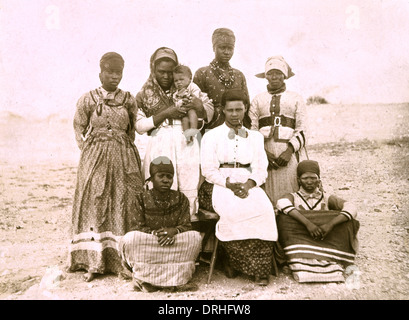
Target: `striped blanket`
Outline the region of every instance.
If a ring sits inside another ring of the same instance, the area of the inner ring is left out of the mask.
[[[156,236],[138,231],[133,231],[128,233],[120,240],[119,247],[122,258],[132,269],[134,278],[151,284],[157,286],[165,287],[170,286],[177,286],[185,284],[191,279],[195,270],[195,261],[201,249],[201,237],[199,232],[195,231],[188,231],[176,235],[174,244],[169,246],[160,246]]]
[[[343,271],[345,266],[353,264],[357,249],[357,234],[359,227],[359,222],[353,219],[338,225],[330,232],[324,240],[314,240],[310,235],[307,229],[303,225],[293,218],[284,214],[279,214],[277,218],[277,223],[279,234],[279,243],[282,246],[295,279],[300,282],[340,282],[344,281]],[[307,218],[316,225],[321,225],[331,220],[336,216],[340,214],[339,211],[320,211],[298,210]]]

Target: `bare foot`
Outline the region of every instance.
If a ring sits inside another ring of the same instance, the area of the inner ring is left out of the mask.
[[[142,280],[133,279],[134,290],[136,291],[149,292],[154,292],[159,290],[159,288],[148,283],[141,281]]]
[[[198,285],[194,283],[187,283],[187,284],[175,287],[175,289],[177,292],[192,291],[198,291],[199,289]]]
[[[118,276],[119,276],[120,279],[127,280],[131,280],[132,278],[132,272],[128,271],[130,270],[125,269],[121,271]]]
[[[84,280],[87,282],[91,282],[96,276],[96,274],[94,273],[89,272],[84,275]]]
[[[268,277],[263,277],[255,276],[255,279],[254,279],[256,283],[260,286],[267,286],[269,282],[269,281]]]

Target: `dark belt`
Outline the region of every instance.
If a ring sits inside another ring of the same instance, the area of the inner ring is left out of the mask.
[[[220,168],[249,168],[250,166],[250,164],[233,163],[221,163],[219,167]]]
[[[295,129],[295,119],[290,118],[283,115],[279,115],[281,116],[274,116],[264,117],[260,119],[259,120],[259,128],[261,128],[267,126],[280,126],[289,127],[293,129]]]

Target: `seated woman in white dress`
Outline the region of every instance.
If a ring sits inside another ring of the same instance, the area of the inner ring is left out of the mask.
[[[205,133],[201,142],[201,165],[202,173],[206,180],[202,185],[199,194],[199,203],[205,209],[215,211],[220,217],[216,227],[216,235],[226,253],[227,262],[225,266],[226,276],[234,276],[239,271],[253,277],[258,284],[267,285],[272,269],[274,243],[277,239],[277,232],[274,209],[267,195],[260,187],[266,180],[268,162],[264,147],[263,137],[259,132],[248,130],[242,125],[245,112],[248,105],[248,98],[242,90],[229,90],[224,93],[222,99],[223,112],[225,116],[225,123]]]

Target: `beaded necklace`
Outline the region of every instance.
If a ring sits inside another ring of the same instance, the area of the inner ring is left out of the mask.
[[[233,70],[229,63],[226,64],[228,69],[227,71],[228,71],[229,76],[226,78],[222,68],[217,60],[213,60],[210,64],[211,69],[212,69],[217,77],[219,82],[225,86],[226,88],[230,88],[233,84],[235,80],[235,76],[234,75]]]
[[[170,200],[170,192],[165,193],[167,194],[162,194],[158,192],[155,192],[155,190],[153,190],[152,195],[153,200],[156,206],[161,209],[168,209],[170,206],[171,205]]]

